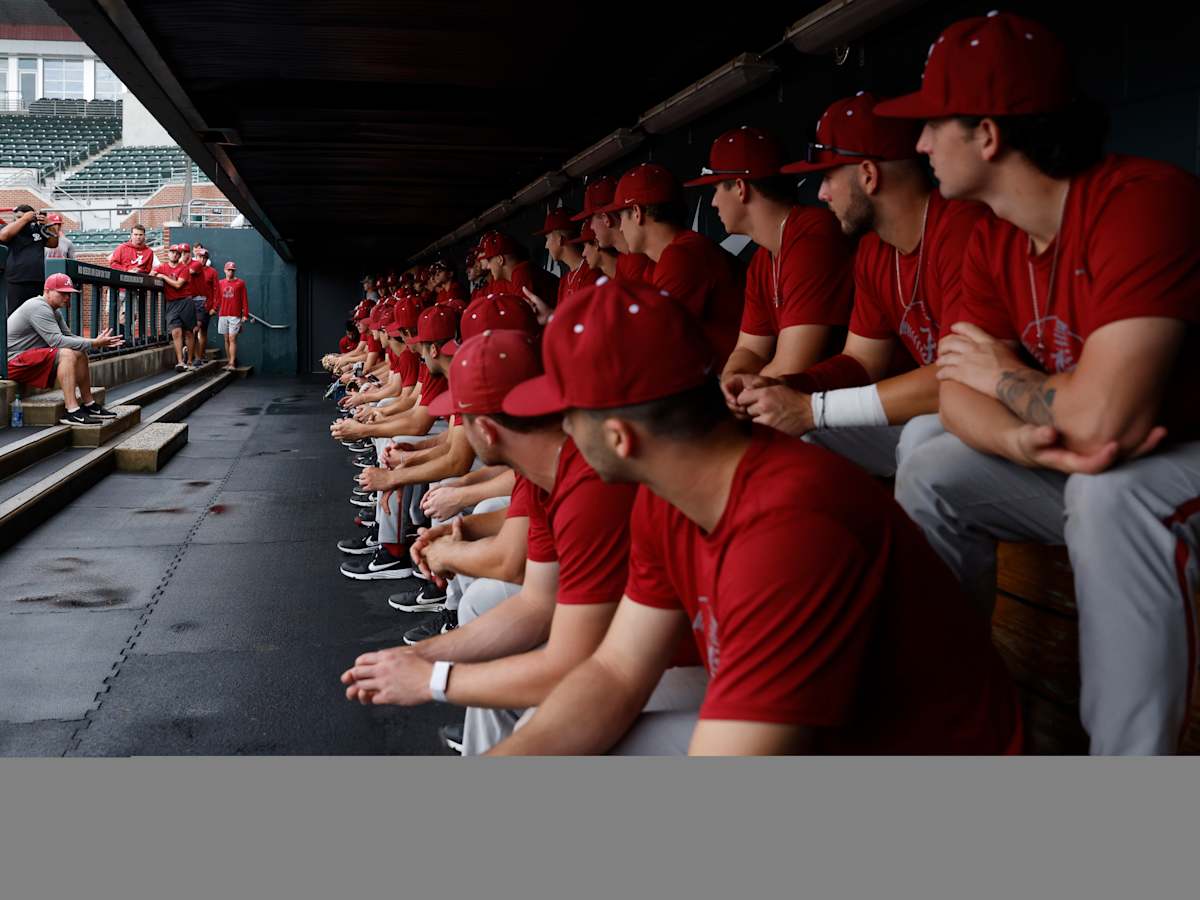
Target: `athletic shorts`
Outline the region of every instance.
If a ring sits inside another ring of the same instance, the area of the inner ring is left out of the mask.
[[[225,335],[229,334],[236,335],[240,333],[242,322],[239,316],[220,316],[218,319],[218,334]]]
[[[55,348],[46,347],[25,350],[10,358],[8,364],[10,379],[24,385],[35,388],[52,388],[55,381],[57,352]]]
[[[211,314],[207,307],[207,298],[201,296],[197,296],[193,298],[195,306],[196,320],[200,328],[207,329],[211,316]]]
[[[166,327],[168,331],[178,328],[189,330],[195,327],[197,323],[195,306],[193,298],[189,297],[167,302],[166,307]]]

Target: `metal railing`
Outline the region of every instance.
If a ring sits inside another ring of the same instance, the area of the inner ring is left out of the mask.
[[[10,113],[94,118],[118,118],[122,115],[123,103],[121,99],[97,98],[91,101],[80,99],[36,98],[30,101],[22,97],[19,90],[0,91],[0,113]]]
[[[0,342],[5,348],[4,354],[0,356],[0,379],[7,379],[8,375],[7,348],[7,283],[4,275],[9,251],[7,246],[0,244]]]
[[[64,271],[81,291],[73,295],[67,310],[67,325],[70,330],[80,336],[93,338],[108,328],[124,336],[126,342],[120,349],[88,351],[93,358],[104,358],[121,355],[166,343],[171,339],[165,329],[165,307],[164,284],[160,279],[69,259],[45,259],[45,276]]]

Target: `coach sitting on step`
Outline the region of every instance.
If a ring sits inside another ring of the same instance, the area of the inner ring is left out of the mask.
[[[7,354],[10,379],[28,387],[49,389],[57,382],[62,386],[66,410],[60,421],[68,425],[100,425],[104,419],[114,419],[117,415],[93,400],[87,352],[89,348],[114,348],[123,345],[123,339],[108,329],[91,339],[72,335],[63,325],[56,312],[66,306],[72,293],[79,293],[68,275],[60,273],[46,278],[42,294],[27,300],[7,318]]]

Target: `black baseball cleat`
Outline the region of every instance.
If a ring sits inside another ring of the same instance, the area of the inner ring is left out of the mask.
[[[375,513],[374,509],[364,509],[354,518],[354,524],[359,527],[372,528],[376,525]]]
[[[357,496],[352,494],[350,501],[351,505],[362,508],[374,508],[377,501],[373,494],[368,494],[365,496]]]
[[[106,408],[97,402],[93,401],[93,403],[87,406],[81,407],[86,413],[94,417],[102,419],[114,419],[118,418],[118,414]]]
[[[351,555],[373,555],[380,546],[376,529],[371,529],[361,536],[356,538],[339,541],[337,545],[341,552]]]
[[[464,728],[462,723],[439,726],[437,733],[440,740],[445,747],[461,755],[464,753],[463,736]]]
[[[384,545],[379,545],[371,557],[365,556],[349,561],[341,566],[340,571],[344,576],[357,580],[397,579],[410,577],[413,567],[405,549],[402,557],[393,556]]]
[[[448,633],[458,627],[457,611],[444,609],[438,615],[408,630],[403,637],[404,643],[411,646],[429,638]]]
[[[388,598],[388,604],[393,608],[407,612],[423,612],[441,610],[445,609],[446,593],[445,588],[440,588],[432,581],[426,580],[419,590],[413,591],[401,592]]]
[[[374,452],[370,453],[364,453],[354,458],[353,462],[356,467],[363,468],[368,468],[375,467],[377,463]]]

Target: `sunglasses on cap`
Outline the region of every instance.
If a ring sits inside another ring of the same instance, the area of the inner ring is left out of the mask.
[[[741,176],[749,175],[752,173],[747,169],[738,169],[734,170],[724,169],[714,169],[707,167],[701,167],[700,176],[718,175]]]
[[[818,163],[822,162],[819,156],[820,152],[828,152],[839,156],[869,159],[879,159],[877,155],[873,154],[847,150],[835,146],[816,143],[808,143],[805,162],[810,163]]]

